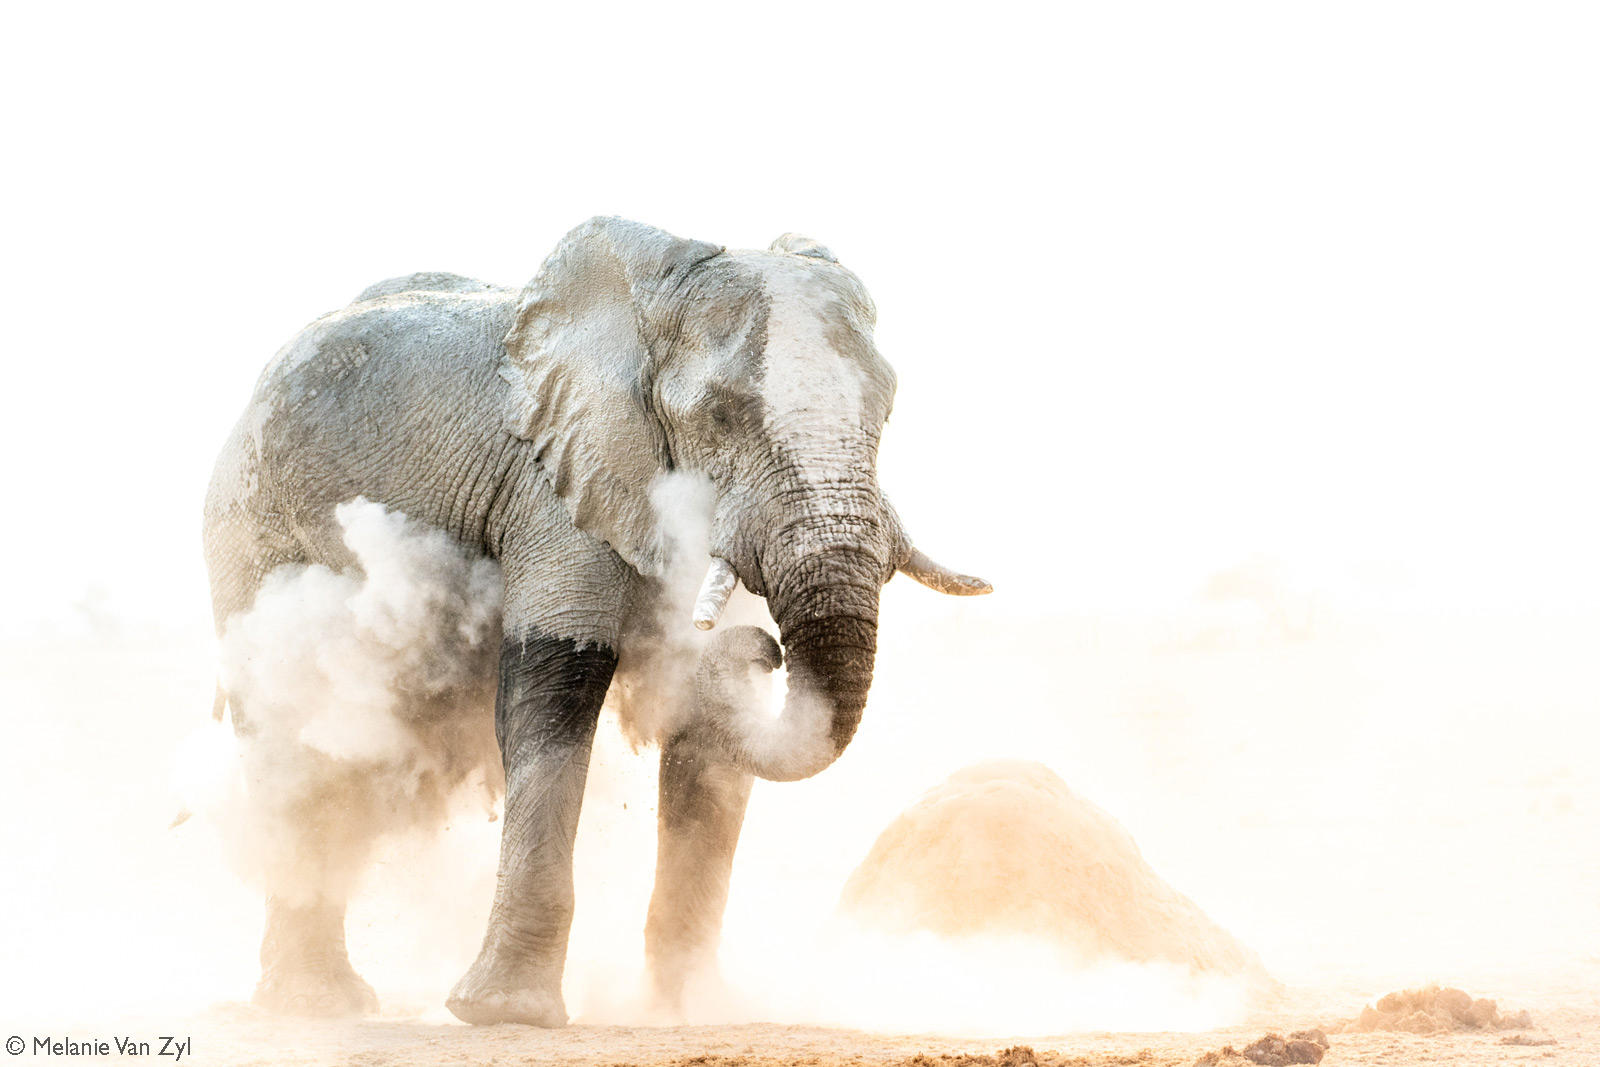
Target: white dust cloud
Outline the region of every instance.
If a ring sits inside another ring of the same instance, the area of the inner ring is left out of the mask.
[[[235,862],[266,893],[298,904],[346,898],[380,835],[443,821],[458,794],[476,795],[481,810],[490,811],[503,786],[492,715],[500,641],[501,576],[493,561],[469,558],[441,532],[424,528],[359,497],[335,511],[353,565],[339,572],[320,565],[283,567],[269,575],[250,610],[229,620],[220,645],[221,678],[228,695],[234,738],[219,727],[190,739],[180,760],[180,787],[190,804],[217,822]]]
[[[607,699],[607,709],[615,711],[630,743],[636,751],[676,731],[684,706],[679,694],[688,692],[704,635],[689,624],[693,603],[710,561],[709,550],[716,491],[707,477],[687,472],[669,472],[656,477],[650,495],[666,562],[659,600],[630,633]]]
[[[701,1003],[690,1005],[692,1022],[782,1021],[906,1033],[940,1033],[967,1036],[1029,1036],[1103,1030],[1148,1031],[1206,1030],[1238,1021],[1251,1009],[1251,993],[1236,979],[1164,963],[1107,962],[1086,966],[1065,961],[1055,945],[1019,934],[948,938],[929,933],[890,935],[838,917],[825,927],[792,937],[788,952],[754,963],[747,953],[725,951],[723,987],[713,992],[701,987]]]
[[[715,632],[700,631],[691,624],[693,606],[711,561],[710,550],[716,503],[716,489],[704,474],[677,470],[659,475],[652,484],[650,497],[667,563],[650,609],[632,623],[605,707],[614,713],[635,752],[675,734],[691,707],[694,678],[700,654]],[[776,633],[764,602],[736,586],[717,628],[753,624]]]
[[[1265,552],[1255,552],[1208,575],[1183,612],[1176,640],[1186,647],[1225,647],[1245,642],[1310,639],[1317,621],[1317,595],[1294,579],[1284,561]]]

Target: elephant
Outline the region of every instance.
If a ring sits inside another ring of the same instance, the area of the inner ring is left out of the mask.
[[[873,344],[876,309],[862,282],[818,241],[787,233],[762,250],[731,250],[619,218],[595,217],[567,233],[524,288],[431,272],[383,281],[303,329],[268,364],[216,464],[206,498],[203,541],[218,632],[252,605],[268,576],[281,566],[348,565],[333,517],[339,504],[363,496],[447,536],[466,553],[498,561],[503,583],[497,677],[484,679],[506,784],[496,891],[481,951],[446,1003],[466,1023],[566,1024],[561,985],[575,900],[572,852],[597,719],[610,689],[631,685],[647,699],[688,703],[661,744],[657,873],[646,921],[646,962],[658,997],[675,1003],[688,973],[714,959],[733,858],[753,778],[790,782],[815,775],[840,757],[861,723],[875,664],[880,588],[898,571],[948,595],[989,593],[990,584],[939,565],[917,548],[877,483],[877,449],[896,389],[895,373]],[[351,967],[344,941],[345,892],[334,886],[312,900],[268,898],[256,1002],[276,1010],[335,1015],[377,1010],[373,989]],[[736,583],[766,602],[782,644],[761,628],[728,627],[710,636],[692,684],[671,686],[660,614],[673,543],[651,489],[667,475],[696,477],[711,490],[706,577],[683,628],[712,629]],[[787,661],[788,690],[779,715],[750,707],[747,678]],[[243,747],[250,745],[251,707],[221,680],[218,693]]]

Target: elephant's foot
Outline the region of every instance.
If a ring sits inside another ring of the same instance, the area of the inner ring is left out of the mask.
[[[684,1014],[684,997],[685,987],[692,975],[698,978],[705,972],[705,966],[694,967],[688,958],[682,955],[662,956],[649,954],[647,947],[647,972],[651,997],[651,1006],[655,1012],[666,1017],[681,1018]],[[714,957],[710,965],[711,972],[715,975],[715,962]]]
[[[351,966],[344,941],[344,906],[327,903],[295,908],[270,898],[267,903],[267,924],[261,951],[262,975],[252,999],[255,1005],[277,1013],[317,1017],[333,1017],[376,1013],[379,1005],[374,990]]]
[[[474,1026],[502,1023],[520,1023],[548,1028],[564,1027],[569,1020],[560,990],[559,976],[553,983],[529,981],[526,975],[486,960],[486,952],[457,983],[446,1002],[447,1008],[459,1019]]]
[[[334,1017],[373,1014],[378,1010],[378,1000],[372,987],[356,973],[347,961],[324,960],[303,960],[293,964],[279,964],[264,971],[251,1002],[275,1013],[314,1017]]]
[[[651,1009],[662,1020],[682,1021],[685,1017],[686,1000],[710,999],[718,1003],[726,1001],[728,987],[722,975],[714,952],[700,952],[666,959],[656,958],[647,961]]]

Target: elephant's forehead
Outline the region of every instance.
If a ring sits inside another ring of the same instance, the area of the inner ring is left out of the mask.
[[[767,310],[763,392],[771,417],[779,421],[800,413],[853,426],[860,426],[865,370],[834,343],[842,331],[850,330],[848,311],[837,295],[808,272],[797,270],[766,271],[762,281]]]

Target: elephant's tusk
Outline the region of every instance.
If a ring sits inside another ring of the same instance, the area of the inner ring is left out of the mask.
[[[980,578],[961,574],[933,561],[919,549],[913,548],[909,559],[898,567],[899,571],[932,589],[949,595],[966,596],[987,594],[993,591],[992,585]]]
[[[737,576],[731,564],[719,557],[713,557],[695,604],[693,614],[693,620],[696,627],[702,630],[709,630],[715,626],[725,607],[737,581]]]

